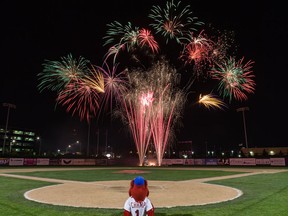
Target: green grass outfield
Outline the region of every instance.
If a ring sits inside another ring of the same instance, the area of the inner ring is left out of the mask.
[[[222,203],[199,206],[184,207],[164,208],[156,208],[155,215],[160,216],[250,216],[288,216],[288,172],[281,172],[279,173],[265,173],[244,177],[213,181],[208,182],[236,188],[242,191],[243,195],[236,199]],[[36,188],[56,184],[46,182],[31,180],[13,178],[0,176],[0,215],[11,216],[54,216],[58,215],[65,216],[122,216],[124,211],[117,209],[81,208],[57,206],[33,202],[25,199],[23,195],[27,191]],[[18,173],[17,174],[49,178],[84,181],[123,180],[127,180],[127,185],[137,174],[115,174],[115,172],[124,169],[143,169],[150,172],[141,174],[148,180],[176,181],[217,176],[230,175],[235,172],[235,168],[223,171],[203,168],[195,170],[167,168],[149,167],[112,167],[106,168],[102,167],[99,169],[84,169],[74,170],[70,169],[63,171],[55,171],[53,170]],[[7,168],[0,168],[0,174]],[[14,168],[10,168],[9,173],[13,172]],[[242,169],[240,173],[244,173]],[[287,170],[287,168],[280,168]]]

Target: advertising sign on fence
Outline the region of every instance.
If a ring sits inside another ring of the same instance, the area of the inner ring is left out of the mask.
[[[271,166],[285,166],[285,158],[270,158],[271,164]]]
[[[37,165],[43,166],[41,165],[49,165],[49,159],[47,158],[37,158],[37,163],[36,161]]]
[[[237,166],[256,166],[256,163],[255,158],[230,158],[229,161],[230,166],[236,165]]]
[[[33,166],[37,164],[37,159],[35,158],[24,158],[24,162],[23,165],[26,166]]]
[[[23,166],[24,162],[24,158],[10,158],[9,161],[9,166]]]
[[[2,165],[6,166],[4,165],[9,165],[9,159],[7,158],[0,158],[0,167]]]

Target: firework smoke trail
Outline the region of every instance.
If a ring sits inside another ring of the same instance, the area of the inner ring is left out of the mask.
[[[38,86],[39,91],[41,92],[45,89],[47,89],[53,91],[60,92],[64,88],[71,82],[73,82],[79,80],[88,70],[88,64],[91,62],[82,57],[79,57],[79,59],[74,59],[72,55],[70,53],[67,57],[63,57],[62,56],[61,61],[52,61],[46,60],[44,64],[43,63],[44,68],[43,71],[38,74],[39,85]]]
[[[212,79],[220,80],[218,85],[218,89],[220,93],[224,98],[228,97],[230,101],[234,98],[241,101],[243,100],[247,100],[247,93],[254,93],[256,82],[255,84],[254,77],[255,77],[252,70],[252,65],[254,62],[250,60],[245,64],[243,63],[244,57],[237,61],[232,57],[229,58],[221,64],[217,64],[218,68],[212,68],[211,75]]]
[[[203,95],[203,97],[200,93],[199,98],[199,99],[198,103],[203,105],[207,108],[209,109],[211,108],[215,109],[214,108],[222,109],[222,110],[226,107],[228,106],[221,100],[214,95],[212,94]]]
[[[166,44],[170,40],[176,40],[177,43],[181,44],[181,39],[185,38],[188,33],[197,31],[197,27],[205,24],[197,19],[199,18],[191,16],[192,12],[189,5],[185,6],[182,10],[181,5],[181,1],[176,2],[175,4],[173,0],[166,3],[166,7],[162,8],[162,7],[157,5],[152,7],[151,12],[148,16],[154,21],[150,25],[156,32],[156,34],[161,34],[166,40]]]

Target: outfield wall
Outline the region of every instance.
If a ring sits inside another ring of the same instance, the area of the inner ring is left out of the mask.
[[[54,158],[0,158],[0,166],[139,166],[139,159],[94,159],[92,158],[86,159],[60,158],[62,159]],[[164,166],[173,166],[177,165],[190,166],[221,166],[219,165],[227,166],[288,166],[288,158],[281,157],[277,158],[236,158],[220,159],[214,158],[204,159],[163,159],[161,164]],[[145,162],[145,166],[157,166],[157,159],[151,159],[146,161]]]

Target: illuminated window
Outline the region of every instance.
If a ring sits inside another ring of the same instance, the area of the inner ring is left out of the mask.
[[[22,131],[17,130],[13,130],[12,133],[18,135],[23,135],[24,132]]]
[[[24,132],[24,135],[33,136],[35,136],[35,133],[33,132]]]

